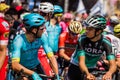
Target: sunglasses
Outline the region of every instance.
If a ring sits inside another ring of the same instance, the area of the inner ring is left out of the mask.
[[[62,17],[62,13],[58,13],[60,14],[54,14],[55,17]]]

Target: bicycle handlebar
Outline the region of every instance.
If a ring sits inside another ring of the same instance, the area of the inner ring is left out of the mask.
[[[98,76],[103,75],[107,72],[105,71],[93,71],[91,72],[90,73],[97,77]]]
[[[54,76],[50,76],[43,74],[37,74],[40,76],[45,78],[54,79],[55,77]]]

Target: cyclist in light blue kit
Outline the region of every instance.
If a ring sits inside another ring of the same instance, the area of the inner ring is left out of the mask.
[[[56,8],[56,5],[54,5],[54,13],[49,22],[48,20],[45,24],[47,33],[48,33],[48,38],[49,44],[52,49],[54,53],[55,54],[56,54],[58,50],[58,46],[59,38],[61,31],[61,26],[59,24],[58,20],[58,16],[56,16],[57,14],[63,12],[63,10],[61,10],[61,8],[57,6]]]
[[[26,15],[23,20],[24,26],[25,24],[26,32],[25,34],[17,35],[14,40],[12,44],[13,49],[11,50],[12,52],[12,67],[14,71],[18,72],[22,70],[23,70],[23,73],[26,74],[32,78],[32,80],[47,80],[44,78],[39,76],[38,74],[40,73],[44,74],[44,71],[43,71],[38,58],[38,50],[40,47],[42,45],[46,53],[48,58],[49,58],[51,65],[57,79],[58,80],[59,80],[58,71],[58,67],[57,62],[53,54],[52,49],[48,46],[48,42],[47,33],[44,32],[45,26],[44,27],[45,20],[42,16],[36,13],[31,13],[27,15]],[[31,80],[30,78],[29,80]]]

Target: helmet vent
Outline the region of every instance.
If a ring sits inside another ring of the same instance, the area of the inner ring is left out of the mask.
[[[27,19],[22,20],[25,22],[29,20]]]
[[[37,23],[41,23],[38,21],[34,22]]]

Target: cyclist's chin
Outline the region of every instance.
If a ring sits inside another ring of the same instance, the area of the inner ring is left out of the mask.
[[[89,35],[85,35],[89,38],[91,38],[93,37]]]
[[[42,35],[37,35],[37,38],[41,38]]]

